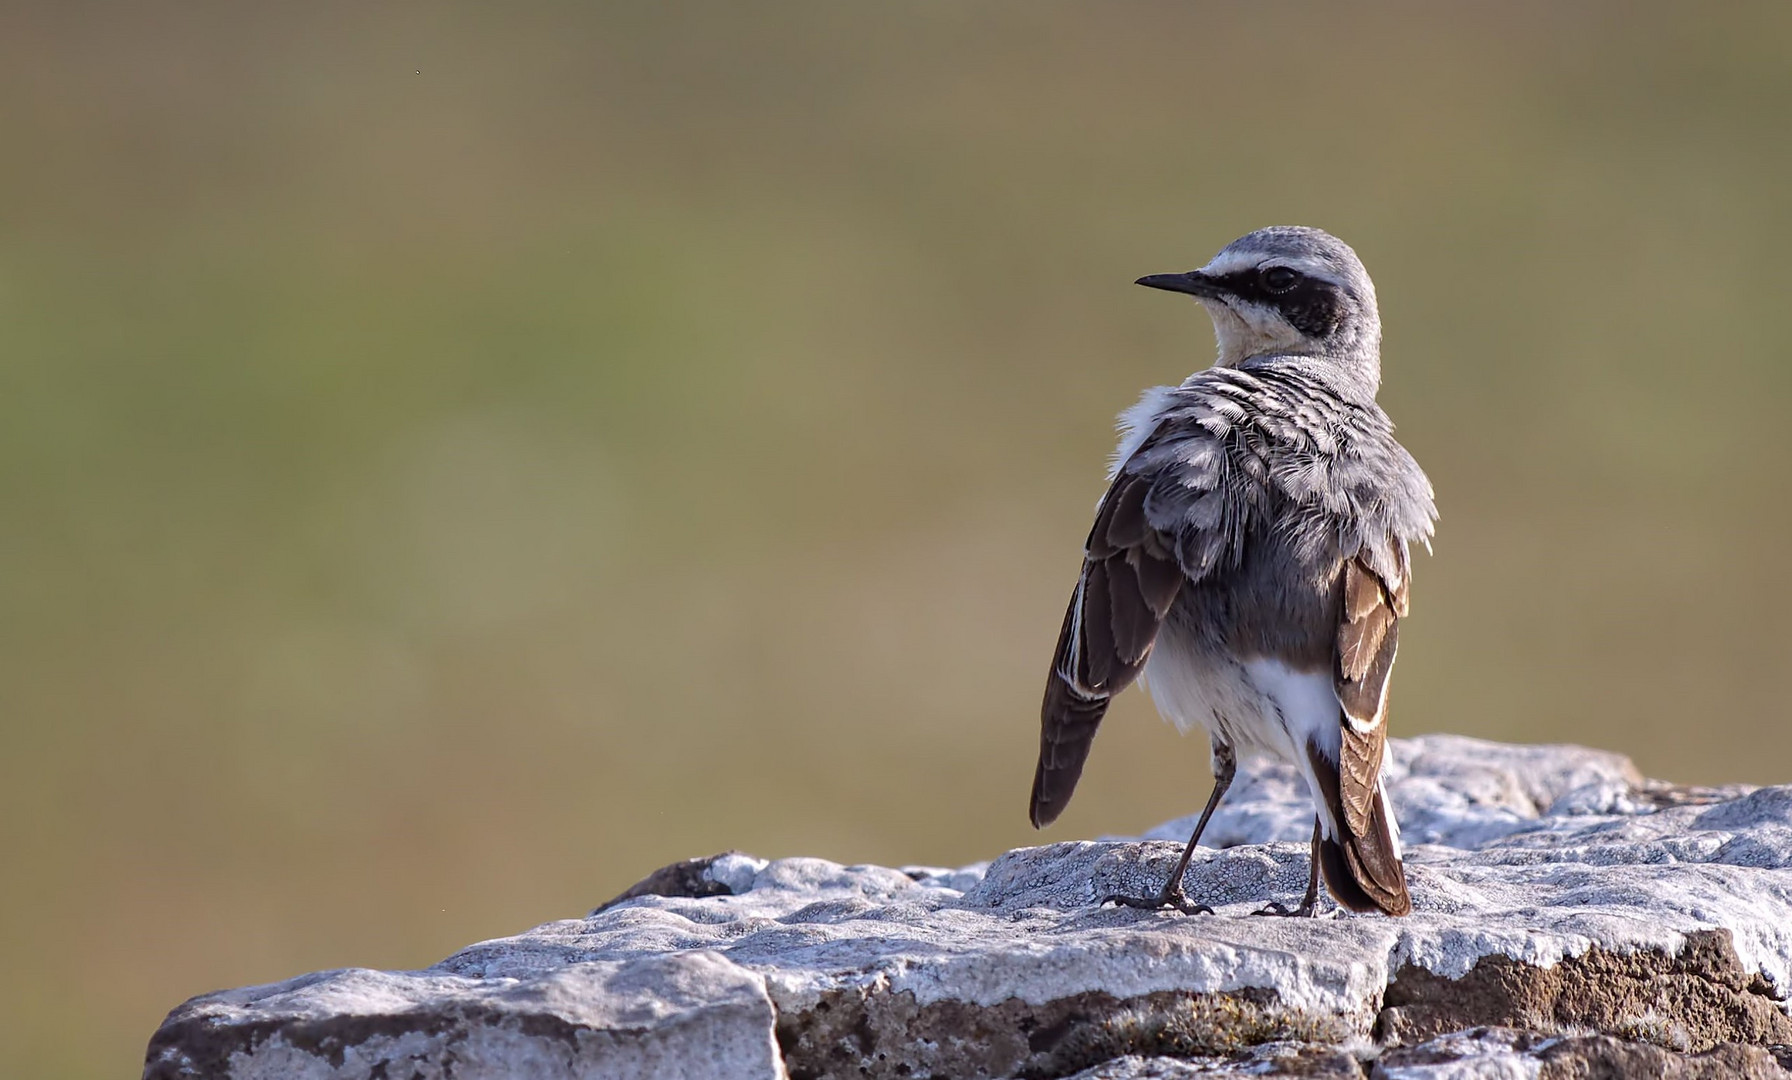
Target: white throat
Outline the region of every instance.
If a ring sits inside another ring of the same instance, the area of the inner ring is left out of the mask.
[[[1219,352],[1216,365],[1226,367],[1233,367],[1254,356],[1296,354],[1308,351],[1306,339],[1280,315],[1272,310],[1251,305],[1236,308],[1222,300],[1201,299],[1201,303],[1210,315],[1214,326]]]

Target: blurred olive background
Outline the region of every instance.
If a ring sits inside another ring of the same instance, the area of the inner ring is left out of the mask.
[[[1436,485],[1443,516],[1434,557],[1421,559],[1396,692],[1395,730],[1596,743],[1676,781],[1792,781],[1790,529],[1792,6],[1607,5],[1224,6],[1015,2],[966,4],[13,4],[0,11],[0,910],[0,1040],[8,1076],[131,1076],[161,1015],[190,994],[338,965],[423,967],[464,944],[580,913],[666,861],[719,850],[955,865],[1024,843],[1039,691],[1120,408],[1212,358],[1210,327],[1195,305],[1130,285],[1138,274],[1189,268],[1254,226],[1317,223],[1353,242],[1379,282],[1387,331],[1384,401]],[[1197,807],[1207,788],[1204,748],[1177,739],[1135,692],[1112,715],[1058,839],[1134,831]]]

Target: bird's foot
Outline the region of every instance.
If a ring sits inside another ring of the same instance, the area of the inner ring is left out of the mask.
[[[1307,918],[1314,917],[1316,913],[1316,902],[1310,899],[1296,907],[1290,908],[1278,902],[1272,902],[1263,908],[1252,913],[1255,916],[1295,917]]]
[[[1209,906],[1192,902],[1180,888],[1167,888],[1155,897],[1144,898],[1113,894],[1102,897],[1098,902],[1098,907],[1113,903],[1117,905],[1150,911],[1172,909],[1189,915],[1202,914],[1214,914],[1214,910]]]

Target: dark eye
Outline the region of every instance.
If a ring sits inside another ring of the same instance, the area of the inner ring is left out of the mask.
[[[1293,289],[1300,280],[1300,275],[1291,269],[1281,266],[1274,266],[1261,271],[1261,280],[1264,287],[1272,293],[1285,293]]]

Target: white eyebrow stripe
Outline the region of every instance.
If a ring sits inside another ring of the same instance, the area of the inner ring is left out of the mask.
[[[1216,276],[1255,270],[1264,266],[1285,266],[1298,271],[1309,277],[1342,287],[1343,282],[1332,268],[1320,260],[1303,256],[1287,257],[1245,251],[1241,252],[1222,252],[1198,271],[1204,274]]]
[[[1200,270],[1201,273],[1218,276],[1249,270],[1253,270],[1267,260],[1263,255],[1249,252],[1234,252],[1222,251]]]

